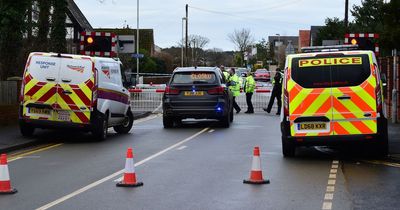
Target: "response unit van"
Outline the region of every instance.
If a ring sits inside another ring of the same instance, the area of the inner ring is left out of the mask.
[[[386,156],[388,151],[388,143],[387,122],[384,109],[381,76],[374,53],[370,51],[336,51],[332,50],[325,52],[315,52],[287,55],[283,85],[283,104],[281,118],[282,148],[284,156],[294,156],[296,146],[308,145],[329,145],[335,143],[364,143],[371,144],[379,155]]]
[[[129,93],[123,86],[120,66],[120,62],[110,58],[93,57],[78,55],[61,54],[51,53],[36,53],[29,54],[25,69],[21,88],[19,120],[21,134],[28,137],[34,133],[35,128],[40,128],[73,127],[92,132],[97,139],[105,139],[107,135],[107,131],[109,127],[114,127],[114,130],[119,133],[129,133],[133,124],[133,115],[130,108],[129,97]]]

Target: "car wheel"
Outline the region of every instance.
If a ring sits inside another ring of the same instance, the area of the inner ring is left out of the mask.
[[[108,130],[108,114],[103,115],[103,117],[100,113],[97,118],[96,126],[93,128],[92,133],[96,140],[101,141],[106,139],[107,138]]]
[[[282,150],[284,157],[294,157],[295,155],[296,147],[293,142],[291,142],[284,136],[282,136]]]
[[[230,126],[230,121],[231,123],[230,118],[230,114],[227,114],[227,115],[223,117],[220,121],[221,125],[221,127],[225,128],[229,128]]]
[[[172,128],[174,123],[172,118],[170,117],[163,116],[163,124],[164,128]]]
[[[230,122],[233,122],[234,116],[233,109],[231,109],[229,116],[230,114]]]
[[[33,135],[35,128],[32,126],[22,121],[20,121],[19,125],[21,134],[25,137],[29,137],[33,136]]]
[[[113,127],[116,132],[121,134],[125,134],[129,133],[133,125],[134,119],[132,112],[129,110],[127,114],[126,118],[123,123],[123,124],[116,126]]]

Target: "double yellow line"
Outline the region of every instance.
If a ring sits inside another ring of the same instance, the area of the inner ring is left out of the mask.
[[[8,162],[11,162],[22,158],[35,153],[47,150],[63,145],[62,143],[57,143],[59,144],[48,144],[33,148],[34,149],[29,149],[21,152],[15,153],[10,154],[8,157]]]

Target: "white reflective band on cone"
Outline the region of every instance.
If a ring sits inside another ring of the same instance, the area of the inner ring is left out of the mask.
[[[8,166],[6,165],[0,165],[0,181],[9,181],[10,179],[9,175]]]
[[[134,162],[132,158],[128,158],[126,159],[125,168],[125,173],[135,173],[134,164]]]
[[[260,157],[258,156],[254,156],[252,162],[252,171],[261,171],[261,166]]]

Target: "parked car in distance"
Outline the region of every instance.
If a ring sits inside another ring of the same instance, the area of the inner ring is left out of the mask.
[[[226,85],[226,82],[220,69],[215,67],[189,67],[185,68],[178,68],[174,71],[172,76],[165,89],[162,102],[163,106],[163,124],[164,128],[171,128],[176,124],[180,124],[182,120],[187,118],[202,119],[215,119],[219,120],[222,127],[228,127],[233,120],[233,105],[232,107],[233,98],[232,93]]]
[[[270,71],[269,71],[266,69],[257,69],[254,74],[254,79],[258,81],[270,81]]]

